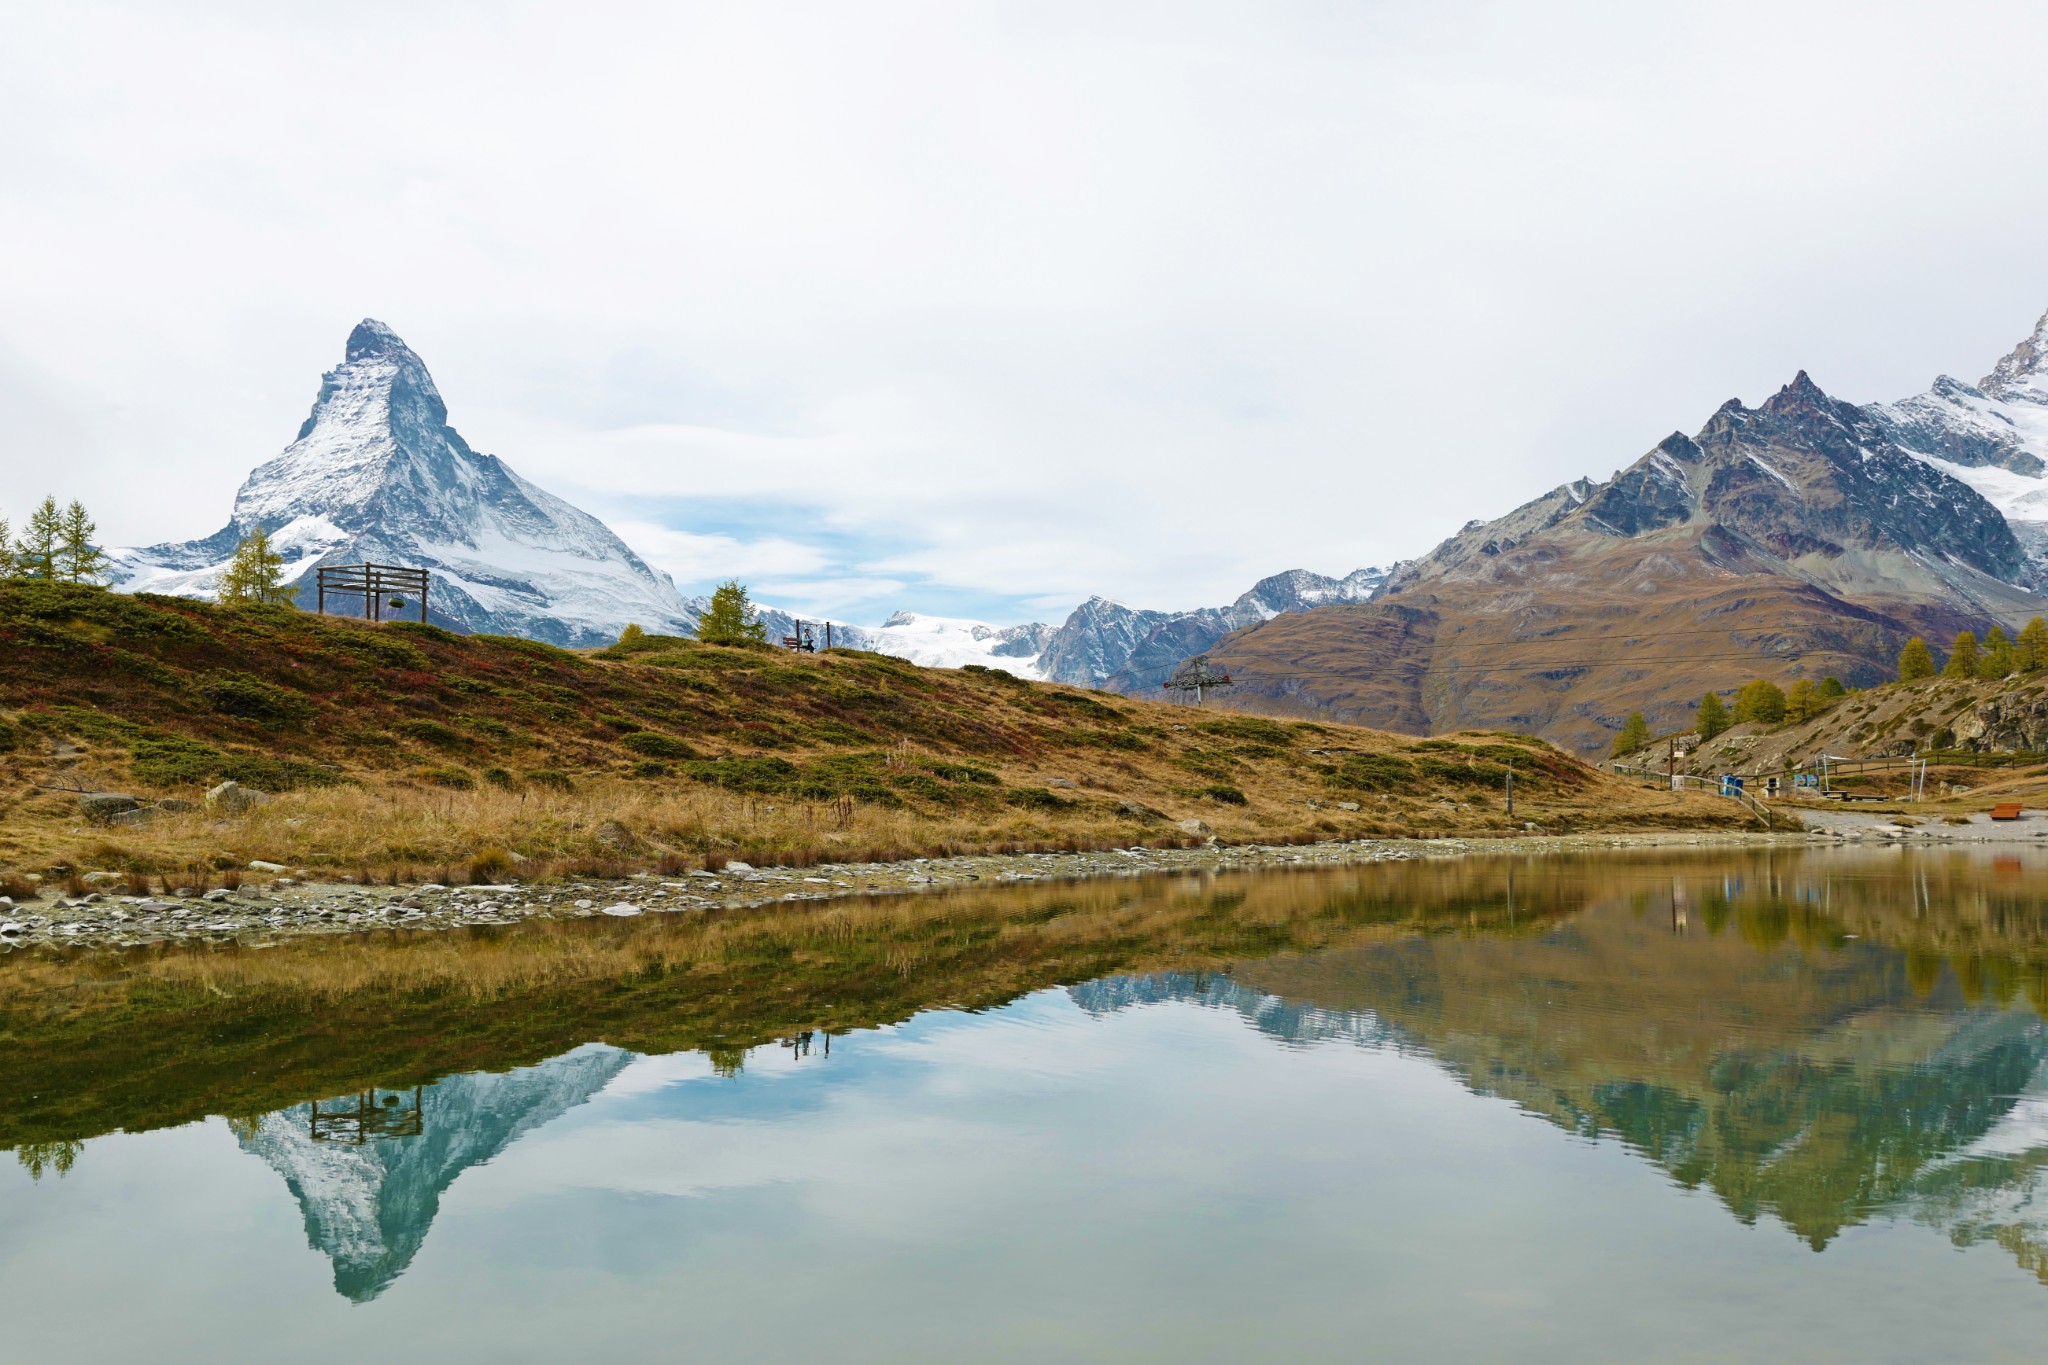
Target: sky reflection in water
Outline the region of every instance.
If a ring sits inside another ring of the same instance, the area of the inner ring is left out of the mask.
[[[1348,908],[1318,949],[1041,987],[986,1013],[934,1008],[900,1022],[737,1050],[640,1055],[589,1037],[537,1063],[329,1095],[265,1113],[25,1147],[0,1177],[0,1360],[356,1360],[367,1347],[400,1359],[1224,1360],[2035,1359],[2048,1322],[2048,1036],[2028,994],[2048,995],[2047,865],[2027,860],[1800,854],[1343,873],[1290,884]],[[1167,895],[1269,919],[1267,878],[1118,890],[1125,908]],[[1370,878],[1395,876],[1402,895],[1376,899]]]

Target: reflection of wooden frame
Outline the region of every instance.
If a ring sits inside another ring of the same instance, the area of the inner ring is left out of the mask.
[[[407,594],[417,601],[420,622],[427,621],[428,571],[399,566],[366,563],[362,564],[320,567],[316,572],[319,614],[325,614],[328,595],[364,598],[363,619],[381,622],[387,595],[392,606],[402,608]]]
[[[414,1087],[408,1106],[403,1092],[367,1090],[334,1103],[338,1107],[323,1110],[320,1101],[312,1102],[309,1118],[309,1136],[314,1140],[361,1146],[372,1140],[419,1136],[424,1130],[421,1087]]]

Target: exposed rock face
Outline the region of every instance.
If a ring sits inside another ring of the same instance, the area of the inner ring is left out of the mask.
[[[1756,409],[1731,399],[1692,437],[1675,432],[1609,481],[1569,483],[1494,521],[1472,523],[1422,558],[1398,567],[1380,594],[1364,605],[1323,606],[1241,630],[1209,650],[1238,683],[1235,704],[1291,713],[1315,713],[1418,733],[1496,727],[1532,731],[1586,752],[1603,746],[1631,710],[1642,710],[1655,728],[1677,728],[1706,689],[1727,690],[1758,674],[1784,680],[1833,674],[1854,685],[1889,677],[1900,644],[1913,633],[1937,640],[2002,621],[2010,630],[2045,608],[2032,589],[2047,579],[2029,544],[2048,545],[2048,481],[2032,478],[2048,448],[2048,334],[2039,328],[1978,390],[1944,379],[1930,395],[1891,406],[1860,407],[1829,396],[1803,373]],[[2041,486],[2039,536],[1986,496],[2018,482]]]
[[[325,375],[313,408],[294,441],[244,482],[227,527],[203,540],[116,552],[117,587],[190,596],[211,596],[240,538],[260,525],[288,560],[287,575],[301,585],[300,604],[312,606],[312,571],[320,565],[371,561],[426,568],[431,572],[431,619],[462,630],[516,634],[572,646],[609,643],[629,621],[652,631],[687,632],[697,615],[666,576],[653,570],[598,520],[523,479],[499,458],[473,451],[447,420],[447,410],[423,361],[384,324],[366,319],[349,335],[343,363]]]
[[[2039,752],[2048,749],[2048,697],[2035,689],[2008,693],[1983,701],[1955,715],[1948,724],[1953,747],[1974,752]]]

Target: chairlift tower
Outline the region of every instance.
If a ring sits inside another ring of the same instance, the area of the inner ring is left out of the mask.
[[[1173,694],[1177,700],[1186,701],[1191,697],[1194,705],[1201,706],[1206,692],[1235,686],[1229,675],[1216,669],[1209,664],[1207,654],[1193,656],[1183,662],[1172,676],[1162,684],[1163,689]]]

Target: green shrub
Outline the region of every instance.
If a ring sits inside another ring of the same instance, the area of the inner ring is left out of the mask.
[[[529,658],[554,663],[584,664],[583,657],[559,646],[522,637],[493,634],[474,634],[470,638],[473,642],[488,645]]]
[[[302,695],[239,672],[223,672],[207,680],[199,689],[217,712],[275,727],[302,725],[314,712],[314,705]]]
[[[923,765],[928,772],[948,782],[960,782],[982,785],[1001,785],[1001,778],[995,772],[970,764],[951,763],[940,761],[928,761]]]
[[[643,759],[632,764],[630,770],[631,776],[643,779],[669,777],[673,770],[668,764],[660,761]]]
[[[1203,789],[1203,795],[1220,803],[1241,806],[1248,805],[1248,797],[1237,787],[1227,784],[1214,784]]]
[[[381,631],[335,627],[325,636],[323,643],[352,655],[365,662],[382,667],[415,671],[426,671],[432,666],[426,655],[415,646],[402,639],[395,638]]]
[[[481,774],[482,779],[487,783],[500,789],[511,790],[515,785],[515,779],[509,771],[501,767],[491,767],[484,770]]]
[[[1415,765],[1406,760],[1389,755],[1352,755],[1344,758],[1327,778],[1330,786],[1369,792],[1384,792],[1414,786],[1419,779]]]
[[[397,722],[392,729],[408,738],[437,747],[447,749],[464,749],[470,747],[472,740],[453,728],[434,721],[423,719],[408,719]]]
[[[608,714],[596,716],[598,722],[622,734],[639,731],[645,728],[640,722],[627,716]]]
[[[1204,733],[1232,739],[1280,747],[1290,746],[1297,737],[1293,726],[1262,718],[1245,716],[1234,717],[1201,723],[1195,728]]]
[[[595,652],[593,657],[610,660],[624,659],[647,654],[675,652],[697,648],[698,642],[684,637],[644,633],[631,637],[624,636],[615,644]]]
[[[207,744],[177,736],[146,734],[131,741],[134,773],[139,781],[151,786],[208,786],[231,779],[261,790],[273,791],[338,784],[344,779],[334,770],[305,763],[253,755],[228,753]]]
[[[22,738],[21,728],[12,720],[4,716],[0,716],[0,752],[11,752],[19,746]]]
[[[1143,751],[1149,747],[1144,740],[1127,730],[1076,729],[1063,733],[1059,738],[1061,742],[1071,745],[1132,752]]]
[[[472,790],[475,786],[474,778],[464,769],[442,766],[416,768],[412,774],[416,779],[435,785],[460,790]]]
[[[530,770],[526,775],[527,781],[535,786],[562,792],[574,791],[574,782],[567,774],[557,769],[545,768]]]
[[[1066,800],[1043,788],[1014,788],[1003,792],[1003,800],[1010,805],[1023,809],[1053,812],[1071,809],[1077,803]]]
[[[652,731],[638,730],[624,736],[620,741],[621,746],[646,758],[680,760],[697,758],[699,753],[680,738]]]
[[[414,621],[396,621],[383,624],[381,629],[393,633],[458,646],[464,639],[461,635],[438,626]]]

